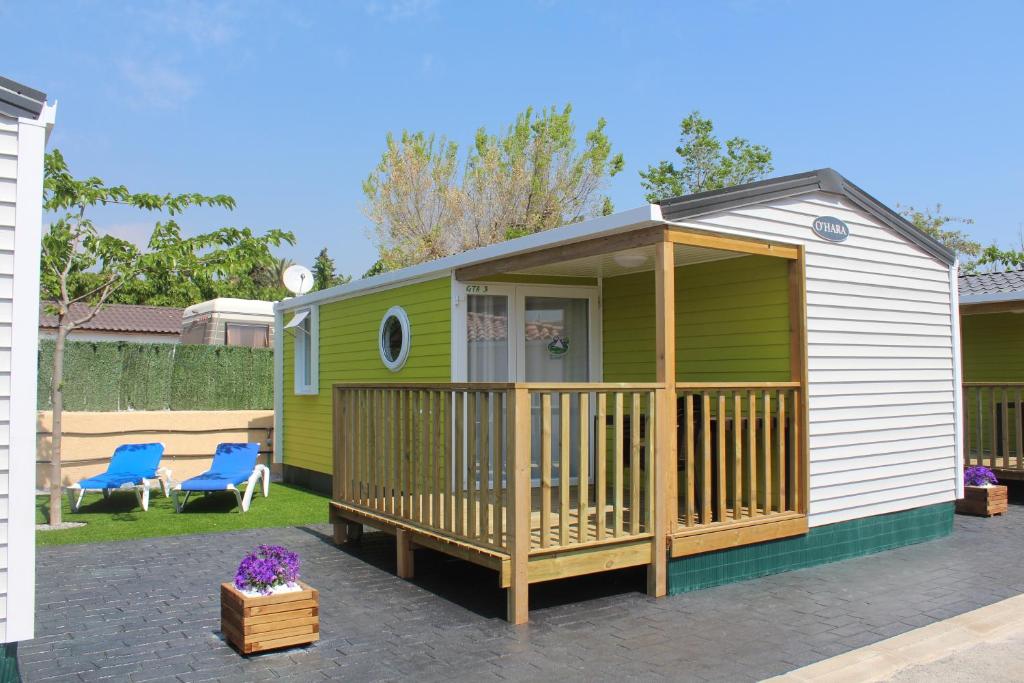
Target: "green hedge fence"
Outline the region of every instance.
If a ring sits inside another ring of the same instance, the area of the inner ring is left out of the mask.
[[[145,343],[68,341],[65,354],[64,409],[70,411],[184,410],[237,410],[273,408],[273,350],[238,347]],[[50,384],[52,375],[54,343],[53,339],[40,340],[38,381],[38,410],[51,409]]]

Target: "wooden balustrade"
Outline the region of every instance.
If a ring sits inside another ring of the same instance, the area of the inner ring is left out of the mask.
[[[675,470],[659,472],[672,459],[655,457],[656,407],[665,385],[654,383],[335,385],[334,418],[334,500],[366,518],[521,562],[550,554],[653,538],[658,513],[666,515],[665,533],[688,533],[806,511],[802,392],[798,382],[676,385]],[[664,513],[656,509],[656,477],[674,478],[676,495],[664,502]]]
[[[1003,471],[1024,471],[1024,402],[1024,383],[963,383],[964,414],[964,442],[965,464],[970,465],[983,465]]]
[[[507,492],[505,476],[509,455],[506,420],[510,385],[478,385],[335,386],[335,500],[354,504],[371,513],[398,520],[451,537],[470,541],[475,545],[500,550],[506,548]]]
[[[658,384],[527,384],[530,398],[532,427],[530,435],[533,489],[531,504],[531,552],[539,553],[587,544],[609,542],[651,534],[653,518],[653,485],[655,473],[653,453],[655,392],[663,386]]]
[[[781,513],[802,512],[804,507],[802,441],[801,391],[799,382],[766,382],[762,383],[677,383],[677,454],[678,510],[676,528],[685,529],[738,522]]]

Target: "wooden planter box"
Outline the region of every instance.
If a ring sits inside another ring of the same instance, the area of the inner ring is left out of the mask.
[[[221,588],[221,627],[224,635],[242,654],[247,654],[311,643],[319,640],[318,592],[300,580],[301,591],[258,597],[248,597],[235,588],[232,583],[222,583]]]
[[[964,498],[956,501],[956,512],[963,514],[986,516],[1000,515],[1007,511],[1008,501],[1007,487],[1003,485],[994,485],[989,487],[975,486],[964,486]]]

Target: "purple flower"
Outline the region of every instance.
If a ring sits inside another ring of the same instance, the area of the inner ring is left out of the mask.
[[[260,545],[256,550],[247,554],[241,562],[235,575],[234,584],[238,589],[258,592],[265,595],[270,593],[272,588],[293,583],[299,578],[300,559],[297,553],[292,552],[281,546]]]
[[[977,465],[966,468],[964,475],[964,483],[968,486],[983,486],[989,484],[997,484],[998,481],[992,470],[984,466]]]

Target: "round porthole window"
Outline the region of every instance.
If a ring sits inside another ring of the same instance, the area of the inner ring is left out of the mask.
[[[381,322],[379,334],[379,350],[382,361],[391,371],[397,371],[403,367],[408,357],[411,340],[411,335],[409,319],[404,309],[396,305],[388,310]]]

